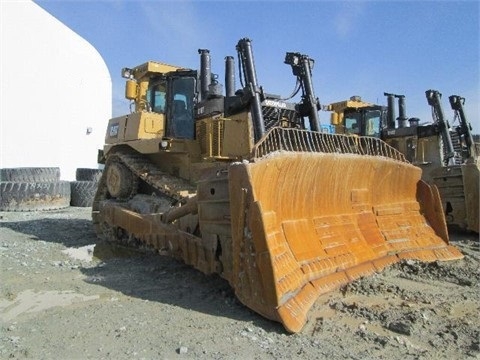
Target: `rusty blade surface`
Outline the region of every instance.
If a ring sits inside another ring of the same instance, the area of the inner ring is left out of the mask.
[[[458,259],[464,257],[456,248],[449,246],[444,216],[437,190],[420,181],[422,170],[405,162],[395,161],[387,157],[350,154],[294,152],[279,152],[268,155],[252,163],[240,163],[232,165],[229,172],[232,222],[233,274],[231,281],[237,296],[244,304],[266,317],[281,322],[289,332],[299,332],[306,322],[309,309],[320,295],[360,277],[369,275],[402,258],[412,258],[426,261]]]

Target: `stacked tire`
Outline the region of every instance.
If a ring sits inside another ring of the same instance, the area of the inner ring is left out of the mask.
[[[56,167],[24,167],[22,168],[6,168],[0,169],[0,211],[38,211],[60,209],[70,206],[71,191],[69,181],[60,181],[60,169]]]
[[[70,205],[77,207],[92,207],[94,197],[97,189],[98,183],[102,175],[102,169],[77,168],[76,173],[76,181],[70,182],[71,190],[71,200]]]

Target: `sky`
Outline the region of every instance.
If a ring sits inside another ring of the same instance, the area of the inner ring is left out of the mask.
[[[322,105],[347,99],[356,94],[366,101],[386,105],[385,92],[406,95],[406,116],[420,118],[421,123],[432,121],[431,109],[426,100],[425,90],[434,89],[442,93],[444,116],[453,124],[454,117],[448,101],[450,95],[465,96],[465,111],[475,133],[480,133],[480,80],[479,76],[480,60],[480,2],[475,0],[451,1],[309,1],[273,0],[269,1],[149,0],[128,1],[112,0],[34,0],[37,4],[92,44],[103,57],[112,77],[112,112],[115,117],[129,112],[129,102],[124,99],[124,80],[119,73],[123,67],[133,67],[149,60],[158,61],[198,70],[200,61],[197,49],[209,49],[212,59],[212,71],[218,74],[220,82],[224,82],[224,58],[228,55],[236,57],[235,46],[241,38],[251,38],[258,81],[266,92],[286,96],[292,92],[296,82],[289,65],[284,64],[285,52],[300,52],[315,60],[313,79],[315,93]],[[320,121],[324,124],[330,122],[328,113],[320,112]],[[241,85],[237,76],[237,89]]]

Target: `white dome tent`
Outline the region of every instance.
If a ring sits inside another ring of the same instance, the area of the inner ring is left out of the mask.
[[[0,168],[33,167],[60,167],[62,180],[75,180],[76,168],[97,168],[97,151],[103,146],[106,123],[111,116],[111,78],[104,60],[94,47],[81,37],[32,1],[1,1],[0,72]]]

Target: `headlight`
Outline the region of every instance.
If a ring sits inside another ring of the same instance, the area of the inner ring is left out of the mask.
[[[162,140],[160,144],[160,148],[163,150],[166,150],[169,146],[169,141],[165,140]]]
[[[128,68],[123,68],[121,74],[123,78],[129,79],[133,78],[133,76],[132,69]]]

